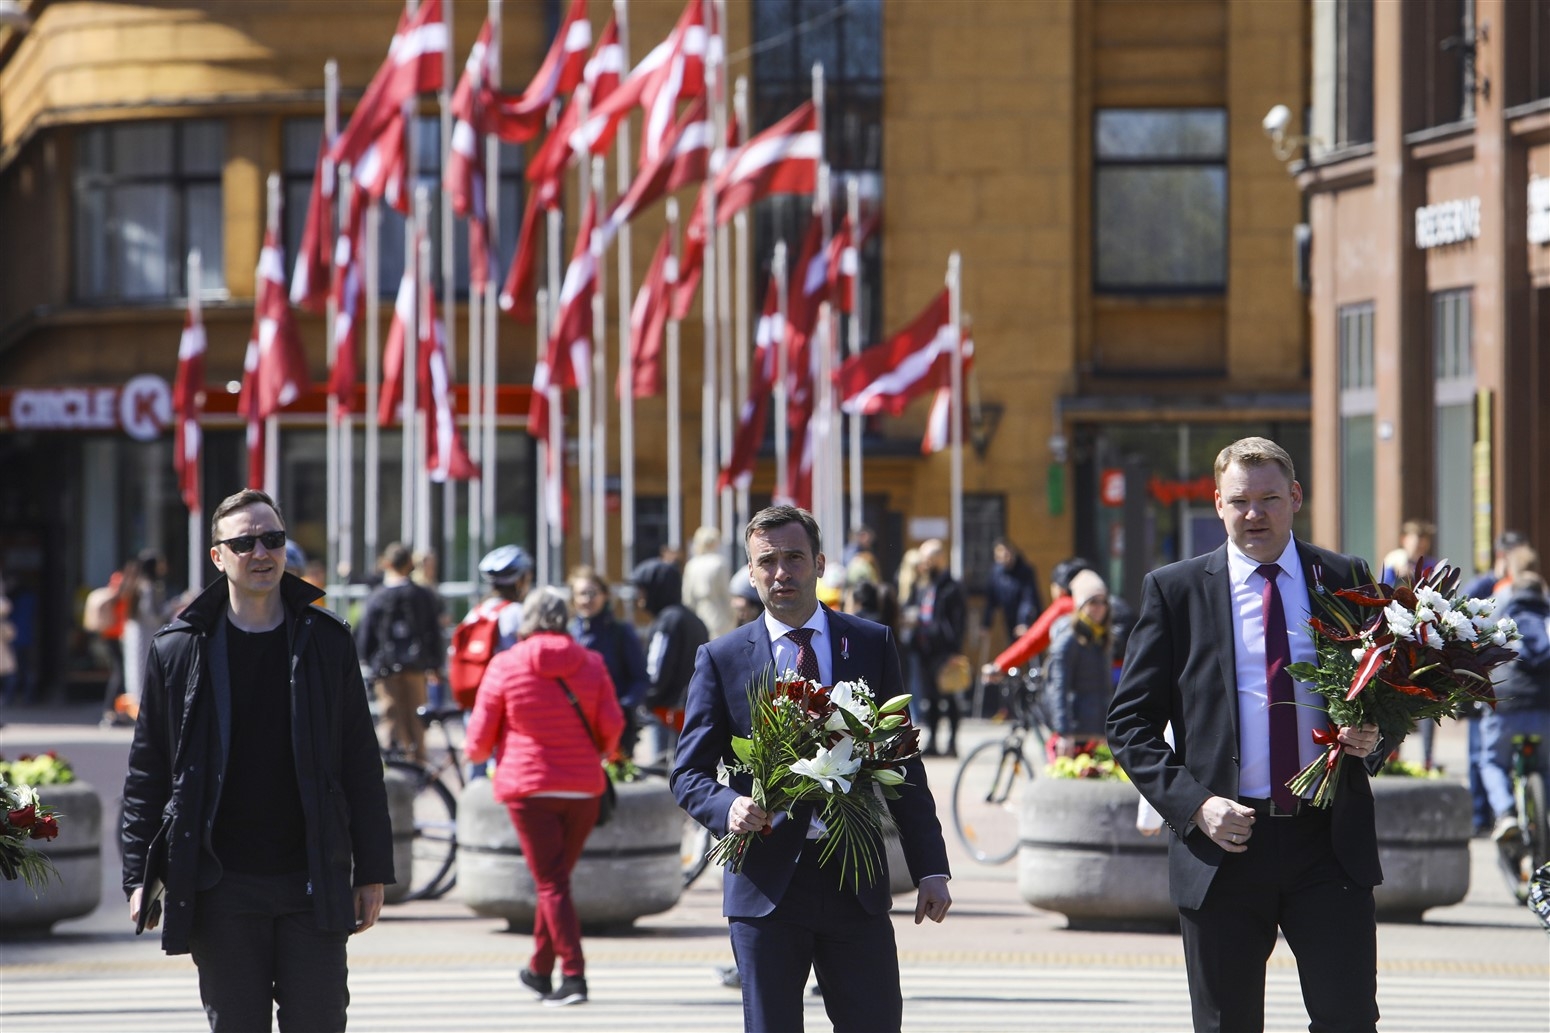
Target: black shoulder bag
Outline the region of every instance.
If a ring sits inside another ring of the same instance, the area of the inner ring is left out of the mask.
[[[613,781],[605,771],[605,788],[600,798],[596,826],[602,826],[608,823],[612,818],[617,806],[617,796]],[[601,747],[576,697],[563,678],[555,678],[564,691],[594,746],[601,752]]]

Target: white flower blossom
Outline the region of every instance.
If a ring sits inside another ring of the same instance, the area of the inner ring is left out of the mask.
[[[1354,660],[1359,664],[1363,661],[1368,652],[1368,648],[1364,645],[1351,649],[1351,654]]]
[[[1451,610],[1451,604],[1441,593],[1430,587],[1424,587],[1417,590],[1415,594],[1418,601],[1421,605],[1440,615],[1445,614]]]
[[[1467,599],[1463,604],[1463,608],[1468,612],[1471,617],[1488,616],[1495,610],[1495,600],[1491,597]]]
[[[1397,602],[1391,602],[1385,609],[1383,613],[1391,632],[1398,638],[1409,640],[1415,640],[1414,632],[1417,621],[1416,616]]]
[[[1444,644],[1442,637],[1434,623],[1429,622],[1416,625],[1415,634],[1416,639],[1421,645],[1435,649],[1441,649]]]
[[[1510,641],[1518,637],[1518,630],[1515,621],[1510,618],[1500,618],[1495,624],[1488,637],[1493,644],[1504,647]]]
[[[1469,642],[1477,641],[1478,633],[1474,624],[1464,612],[1459,610],[1451,610],[1443,615],[1441,623],[1449,638]]]
[[[1489,614],[1481,614],[1473,617],[1471,622],[1477,633],[1483,635],[1488,634],[1494,630],[1496,626],[1496,620],[1492,618]]]
[[[846,732],[848,726],[841,711],[847,711],[865,726],[869,724],[871,716],[870,698],[864,683],[840,682],[834,685],[830,692],[830,699],[836,708],[836,712],[830,715],[825,724],[826,730]]]
[[[1419,605],[1415,612],[1415,620],[1418,624],[1431,623],[1437,621],[1437,613],[1433,611],[1430,607],[1423,605]]]
[[[795,774],[813,779],[821,784],[825,792],[833,793],[837,784],[841,793],[849,794],[852,784],[850,779],[861,767],[861,758],[852,758],[853,738],[844,735],[832,749],[818,748],[815,756],[810,760],[800,760],[789,765],[789,769]]]

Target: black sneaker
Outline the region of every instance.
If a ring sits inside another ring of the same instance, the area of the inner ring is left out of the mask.
[[[540,976],[524,966],[519,972],[519,981],[540,999],[547,998],[552,990],[552,975],[547,975]]]
[[[588,1002],[587,982],[583,976],[564,976],[558,989],[544,996],[543,1003],[545,1007],[561,1007]]]

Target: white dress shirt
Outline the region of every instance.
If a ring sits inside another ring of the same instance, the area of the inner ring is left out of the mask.
[[[1229,541],[1227,547],[1233,618],[1240,745],[1240,796],[1268,799],[1272,794],[1269,755],[1270,731],[1263,604],[1264,578],[1257,573],[1259,565]],[[1276,582],[1283,604],[1292,663],[1316,661],[1316,650],[1306,625],[1310,615],[1308,586],[1294,542],[1290,536],[1277,564],[1282,571]],[[1300,767],[1312,763],[1323,749],[1311,738],[1314,730],[1328,726],[1323,698],[1294,681],[1300,762]]]
[[[788,671],[795,673],[797,669],[798,644],[787,636],[788,632],[796,629],[779,621],[767,611],[762,615],[770,638],[776,673],[780,676]],[[819,684],[833,685],[832,654],[827,614],[820,605],[802,627],[813,629],[814,633],[810,641],[810,646],[816,657],[820,676]]]

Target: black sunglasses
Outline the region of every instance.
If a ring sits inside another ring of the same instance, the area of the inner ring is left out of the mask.
[[[257,543],[261,542],[267,550],[276,551],[284,547],[287,537],[285,530],[276,530],[262,533],[258,535],[241,535],[214,542],[216,546],[225,545],[238,554],[246,554],[253,551]]]

